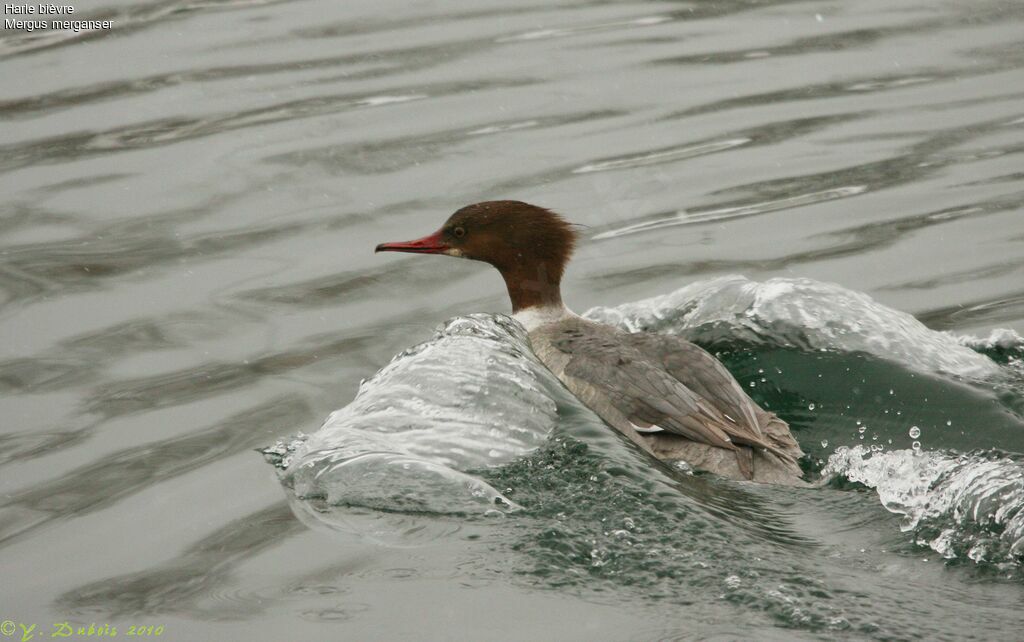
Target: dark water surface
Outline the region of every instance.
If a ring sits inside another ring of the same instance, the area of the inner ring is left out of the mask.
[[[608,639],[1020,639],[1024,615],[1024,275],[1024,6],[1019,2],[610,2],[548,3],[157,0],[77,6],[76,17],[113,19],[110,32],[0,32],[0,573],[0,619],[37,624],[48,634],[56,621],[164,625],[166,639]],[[628,328],[681,333],[716,351],[753,395],[792,423],[820,487],[794,490],[736,484],[649,464],[537,369],[515,328],[491,315],[455,320],[431,339],[437,324],[461,314],[509,311],[500,277],[483,265],[434,257],[373,256],[374,244],[428,233],[459,205],[491,198],[517,198],[549,207],[588,227],[564,285],[571,307]],[[311,464],[276,473],[255,450],[317,427],[357,392],[304,452]],[[396,353],[427,340],[366,383]]]

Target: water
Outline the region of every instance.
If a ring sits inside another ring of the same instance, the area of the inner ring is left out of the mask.
[[[1022,6],[1016,2],[720,2],[497,5],[309,2],[115,2],[77,10],[114,19],[111,33],[0,33],[0,230],[0,467],[0,617],[46,627],[57,621],[164,625],[168,639],[440,639],[1016,639],[1020,627],[1024,428],[1024,227]],[[573,308],[634,329],[681,333],[715,351],[756,399],[790,420],[820,487],[796,490],[738,484],[651,464],[616,438],[537,367],[516,332],[499,314],[508,310],[499,275],[481,265],[435,257],[373,256],[374,244],[429,233],[457,206],[488,198],[517,198],[545,205],[588,227],[564,287]],[[253,450],[276,444],[282,471]]]

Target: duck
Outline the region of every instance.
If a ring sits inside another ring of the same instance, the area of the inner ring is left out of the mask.
[[[476,203],[457,210],[436,232],[415,240],[377,244],[375,251],[441,255],[489,263],[502,275],[512,307],[512,317],[525,328],[533,353],[571,393],[608,425],[653,458],[671,464],[682,462],[685,466],[734,480],[793,486],[804,485],[799,460],[804,454],[786,422],[757,404],[722,363],[705,349],[680,337],[646,332],[630,332],[582,317],[566,307],[561,294],[562,277],[580,237],[576,226],[551,210],[520,201],[502,200]]]

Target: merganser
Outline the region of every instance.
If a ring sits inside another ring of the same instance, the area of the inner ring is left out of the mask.
[[[374,251],[439,254],[483,261],[497,268],[504,279],[512,305],[513,317],[525,327],[534,353],[576,397],[610,425],[650,455],[664,461],[682,461],[692,467],[734,479],[780,484],[803,485],[797,460],[804,454],[784,421],[758,406],[717,358],[696,345],[677,337],[642,332],[630,333],[580,317],[563,304],[560,289],[562,275],[578,239],[574,226],[552,211],[520,201],[490,201],[470,205],[456,211],[437,232],[413,241],[382,243]]]

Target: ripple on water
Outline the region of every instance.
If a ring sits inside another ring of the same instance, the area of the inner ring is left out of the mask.
[[[1021,628],[1020,583],[970,580],[1013,560],[1018,456],[974,448],[1019,449],[1024,372],[1019,337],[986,342],[934,332],[839,288],[796,282],[710,282],[620,311],[623,326],[684,334],[719,350],[747,389],[789,418],[807,449],[883,443],[901,480],[879,480],[882,492],[776,491],[723,482],[691,470],[668,470],[641,459],[539,372],[518,338],[440,337],[462,347],[405,355],[325,427],[320,448],[307,472],[311,498],[266,507],[248,449],[287,428],[310,430],[308,421],[429,315],[502,305],[470,266],[372,259],[369,251],[384,227],[414,229],[462,203],[501,196],[546,202],[607,234],[582,261],[584,289],[627,301],[630,289],[730,272],[779,273],[797,266],[899,300],[932,330],[1020,324],[1024,301],[1020,284],[1021,14],[1019,2],[826,3],[750,0],[661,3],[398,3],[385,12],[364,3],[245,0],[141,0],[77,8],[117,23],[111,32],[0,33],[0,57],[17,81],[5,87],[0,171],[7,191],[0,287],[8,350],[0,365],[4,434],[0,446],[9,494],[0,508],[4,582],[28,608],[91,620],[171,617],[191,631],[229,627],[241,637],[259,637],[287,622],[402,635],[395,596],[437,591],[446,609],[413,624],[421,638],[450,636],[452,612],[467,637],[486,637],[496,629],[488,607],[514,590],[542,596],[550,611],[514,600],[538,631],[556,622],[563,604],[596,604],[589,621],[607,637],[1011,639]],[[435,543],[414,553],[337,544],[303,523],[367,533],[388,546]],[[917,481],[920,494],[893,500],[921,518],[904,534],[876,497]],[[855,545],[880,533],[916,552],[908,557]],[[137,510],[157,504],[172,516],[157,538]],[[931,469],[910,458],[910,426],[921,428],[922,460],[947,447]],[[39,574],[40,563],[86,551],[70,573]],[[648,628],[616,634],[616,613],[627,613]],[[217,490],[227,484],[235,501],[216,506]],[[325,557],[365,565],[324,569]],[[870,479],[873,464],[852,462],[852,470]],[[945,569],[936,550],[963,567]],[[482,332],[494,321],[462,322]],[[750,230],[772,232],[768,246]]]
[[[784,198],[759,202],[741,206],[718,208],[690,212],[682,211],[663,217],[657,217],[651,220],[606,231],[593,236],[593,240],[601,240],[670,227],[705,223],[755,215],[814,204],[821,202],[854,196],[864,193],[869,187],[865,185],[852,185],[791,196]]]

